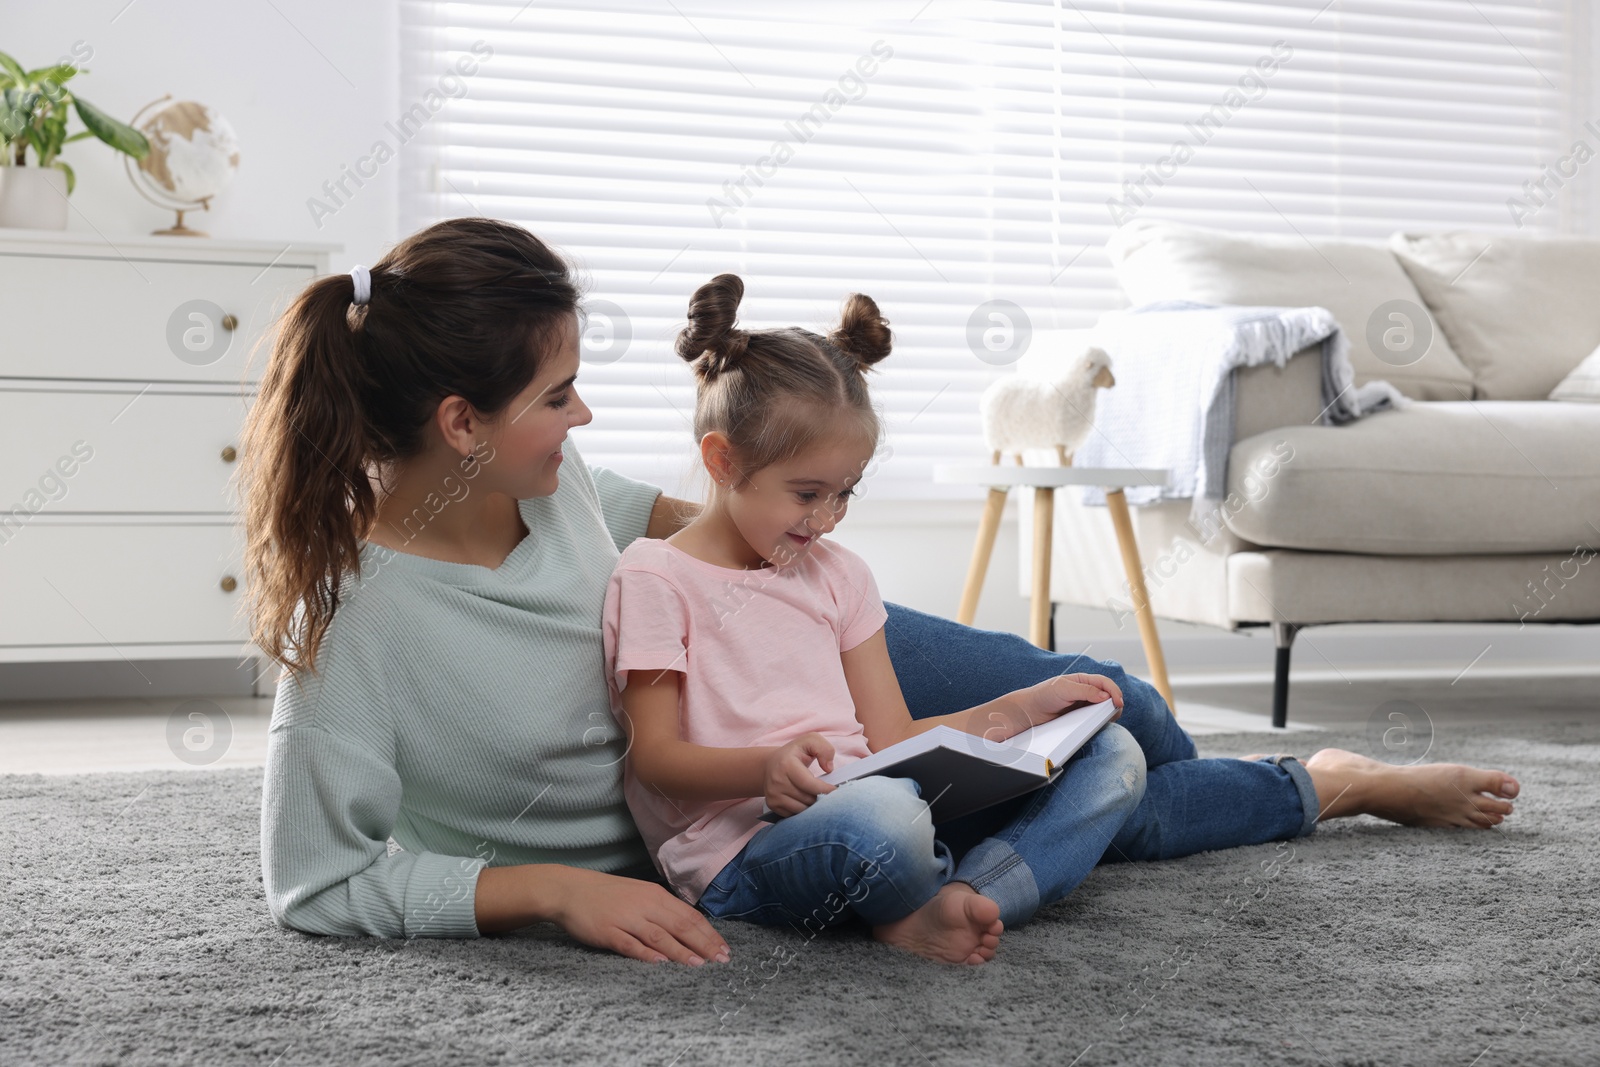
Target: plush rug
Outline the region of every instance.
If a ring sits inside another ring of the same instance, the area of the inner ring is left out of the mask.
[[[1476,762],[1513,771],[1525,786],[1518,812],[1496,831],[1412,830],[1365,817],[1327,825],[1308,838],[1161,863],[1099,867],[1073,896],[1004,938],[995,962],[973,969],[933,966],[838,930],[805,941],[797,932],[723,923],[734,961],[724,966],[654,968],[580,947],[552,927],[471,942],[308,938],[273,926],[262,899],[257,842],[260,770],[0,778],[5,905],[0,964],[0,1063],[316,1064],[320,1063],[891,1064],[1022,1063],[1079,1064],[1594,1064],[1600,1061],[1600,900],[1600,722],[1458,730],[1436,740],[1429,759]],[[1205,755],[1240,755],[1273,743],[1256,734],[1201,737]],[[1332,731],[1278,739],[1306,756],[1308,743],[1363,749],[1364,737]]]

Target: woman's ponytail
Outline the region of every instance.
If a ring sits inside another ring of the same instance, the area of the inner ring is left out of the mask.
[[[373,484],[391,464],[419,453],[426,445],[424,430],[442,400],[460,395],[487,419],[501,414],[538,374],[551,340],[575,326],[580,294],[564,261],[536,237],[514,224],[476,217],[439,222],[400,242],[371,269],[368,302],[354,306],[355,282],[348,273],[317,278],[302,291],[281,319],[246,429],[241,465],[253,639],[264,652],[293,671],[315,671],[318,650],[333,620],[347,576],[359,573],[361,548],[377,517],[379,487]]]
[[[258,645],[292,668],[315,669],[316,653],[337,608],[341,576],[359,567],[360,543],[371,527],[377,504],[367,472],[372,455],[366,433],[358,338],[350,323],[353,280],[347,275],[332,275],[314,280],[298,297],[281,320],[273,357],[264,375],[244,440],[241,478],[248,487],[245,505],[247,572],[254,606],[253,635]]]

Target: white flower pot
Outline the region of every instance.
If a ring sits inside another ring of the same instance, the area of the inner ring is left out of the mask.
[[[30,166],[0,166],[0,227],[63,230],[67,227],[68,206],[65,174],[60,170]]]

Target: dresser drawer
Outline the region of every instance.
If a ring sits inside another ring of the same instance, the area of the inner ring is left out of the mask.
[[[241,530],[227,525],[50,525],[42,515],[21,526],[0,525],[0,646],[118,646],[134,659],[133,651],[144,645],[248,641],[248,624],[238,613],[244,597]],[[222,589],[227,576],[237,583],[231,592]]]
[[[60,256],[0,254],[0,293],[6,294],[5,343],[0,350],[0,377],[39,377],[236,384],[260,376],[266,357],[265,350],[250,361],[251,348],[295,294],[316,275],[311,267]],[[238,321],[230,331],[197,301],[215,307]],[[13,301],[25,302],[26,307],[10,307]]]
[[[176,395],[157,391],[34,392],[10,391],[0,381],[0,511],[20,506],[33,513],[56,514],[91,512],[186,513],[232,513],[236,507],[233,476],[248,401],[242,395]]]

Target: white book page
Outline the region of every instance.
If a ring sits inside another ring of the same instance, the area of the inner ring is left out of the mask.
[[[933,728],[820,777],[822,781],[837,784],[872,774],[941,745],[959,751],[970,752],[1000,766],[1014,765],[1016,758],[1005,755],[1007,748],[1019,749],[1040,759],[1052,761],[1058,765],[1098,730],[1113,708],[1109,699],[1077,709],[1001,742],[995,742],[942,725]]]
[[[999,767],[1038,775],[1041,785],[1057,770],[1116,713],[1110,699],[1066,713],[1003,742],[991,742],[977,736],[939,725],[821,777],[823,781],[836,785],[871,774],[885,771],[940,747],[977,756]],[[974,786],[988,777],[980,766],[972,768]],[[777,819],[763,804],[762,818],[768,822]]]
[[[1007,743],[1044,758],[1056,760],[1056,753],[1077,747],[1074,743],[1081,736],[1098,730],[1105,713],[1113,708],[1108,697],[1103,701],[1074,710],[1013,737]]]

